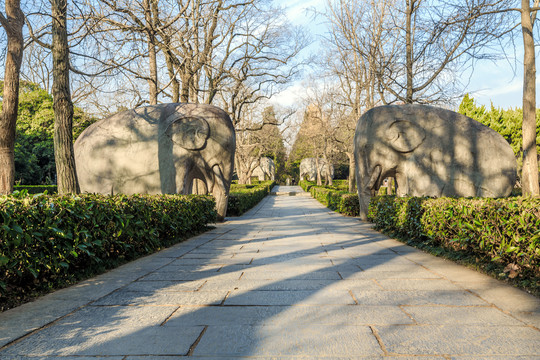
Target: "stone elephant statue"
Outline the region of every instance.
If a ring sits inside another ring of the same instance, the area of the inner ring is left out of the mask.
[[[253,171],[252,175],[258,177],[259,181],[270,180],[275,180],[275,174],[276,170],[274,161],[270,158],[266,157],[261,157],[258,161],[258,165]]]
[[[235,131],[229,116],[219,108],[209,105],[172,103],[144,107],[121,112],[93,124],[81,133],[74,145],[76,165],[81,191],[94,193],[111,194],[119,193],[130,194],[140,193],[157,194],[191,194],[195,180],[203,184],[204,191],[208,191],[215,197],[218,221],[223,221],[226,213],[229,192],[233,171],[235,147]]]
[[[417,196],[500,197],[509,196],[515,183],[517,163],[511,147],[503,137],[493,130],[470,118],[449,110],[423,105],[388,105],[371,109],[361,116],[357,124],[354,140],[354,151],[357,185],[360,207],[360,218],[366,220],[370,197],[378,190],[385,177],[395,177],[398,196]]]
[[[315,158],[303,158],[300,164],[299,170],[300,176],[300,180],[316,181],[317,177],[317,162]],[[331,163],[327,168],[327,164],[324,158],[318,158],[318,164],[320,171],[321,178],[324,178],[326,182],[327,182],[334,177],[334,168]]]

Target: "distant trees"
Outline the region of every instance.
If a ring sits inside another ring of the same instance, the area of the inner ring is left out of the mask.
[[[333,151],[332,136],[334,129],[331,125],[328,118],[323,110],[323,104],[320,102],[315,102],[308,105],[303,114],[303,119],[296,139],[293,145],[290,156],[290,161],[300,161],[304,158],[315,158],[317,167],[316,182],[318,185],[322,185],[322,175],[319,170],[321,168],[318,163],[320,158],[324,159],[329,164],[331,164],[330,157]],[[329,171],[329,167],[325,168]]]
[[[287,113],[282,115],[278,114],[273,106],[267,106],[260,112],[254,109],[246,114],[241,122],[236,125],[237,144],[235,156],[235,169],[240,184],[250,184],[253,172],[259,165],[259,161],[261,157],[268,157],[272,159],[276,166],[276,179],[283,175],[285,164],[285,148],[281,131],[278,126],[283,124],[288,115]]]

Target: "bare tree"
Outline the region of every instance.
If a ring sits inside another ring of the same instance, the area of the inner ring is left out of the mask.
[[[376,0],[358,2],[353,0],[344,0],[337,2],[327,0],[327,10],[324,15],[329,26],[329,32],[323,41],[326,52],[324,64],[326,71],[339,81],[353,113],[358,118],[364,109],[369,109],[379,103],[386,103],[393,100],[387,100],[386,87],[390,87],[389,79],[381,76],[385,71],[391,73],[395,72],[399,32],[392,18],[392,11],[397,6],[395,0]]]
[[[391,17],[392,11],[396,6],[396,0],[368,1],[360,1],[346,0],[335,2],[327,0],[327,10],[324,14],[330,30],[324,41],[326,51],[321,68],[325,69],[328,76],[327,82],[336,82],[336,86],[327,89],[325,97],[329,97],[331,105],[324,105],[328,117],[333,119],[335,129],[332,133],[332,141],[336,150],[346,155],[349,160],[349,191],[355,191],[353,139],[357,121],[362,113],[378,104],[391,102],[393,98],[385,89],[389,84],[388,79],[381,76],[384,71],[394,71],[399,33]]]
[[[158,96],[160,92],[158,69],[158,52],[159,48],[158,33],[166,31],[182,14],[183,8],[172,19],[168,17],[162,19],[158,17],[164,13],[158,10],[165,2],[157,0],[128,1],[99,0],[105,7],[97,12],[96,19],[109,26],[105,28],[107,32],[115,32],[129,34],[128,39],[131,43],[115,36],[114,40],[119,48],[125,51],[125,46],[136,45],[131,49],[137,49],[139,53],[148,59],[147,70],[140,72],[129,66],[137,60],[131,52],[127,57],[122,51],[119,55],[120,60],[113,60],[114,65],[121,67],[125,71],[136,77],[142,78],[148,83],[148,103],[152,105],[158,103]],[[170,6],[163,6],[170,11]],[[110,16],[103,15],[110,12]]]
[[[240,121],[236,123],[237,145],[235,155],[235,167],[239,184],[250,184],[253,172],[260,164],[260,160],[262,156],[273,155],[273,160],[277,160],[281,151],[284,155],[285,151],[282,138],[282,132],[288,128],[287,123],[292,115],[291,111],[286,110],[282,111],[275,111],[275,107],[269,107],[264,103],[247,105],[243,109],[243,115]],[[277,127],[285,124],[280,131]]]
[[[51,93],[52,83],[52,70],[50,58],[50,51],[34,42],[30,42],[25,47],[23,65],[21,69],[21,78],[32,83],[39,84],[41,88]]]
[[[502,0],[407,0],[403,1],[387,0],[376,1],[328,0],[327,20],[332,25],[328,41],[333,51],[337,50],[339,65],[336,72],[342,83],[362,84],[362,101],[368,109],[378,102],[387,103],[395,102],[412,103],[449,102],[462,91],[462,84],[455,80],[455,74],[471,66],[474,59],[490,57],[485,51],[485,46],[501,34],[500,27],[505,24],[506,16],[500,12],[488,18],[480,15],[505,7]],[[360,100],[352,98],[353,106]]]
[[[2,106],[2,117],[0,125],[0,193],[4,194],[11,193],[13,190],[15,171],[14,164],[14,148],[16,123],[18,108],[19,86],[20,71],[23,54],[23,36],[22,31],[24,23],[24,15],[21,9],[19,0],[6,0],[5,5],[5,15],[0,11],[0,23],[6,32],[8,40],[4,80]]]
[[[501,34],[501,26],[505,25],[506,17],[502,12],[489,18],[480,15],[488,11],[492,12],[503,7],[502,1],[480,0],[405,0],[405,6],[397,9],[394,15],[404,41],[404,47],[401,51],[401,71],[394,73],[386,72],[382,75],[392,80],[391,86],[385,88],[399,100],[405,103],[448,102],[457,94],[461,95],[461,90],[453,75],[459,71],[463,71],[475,59],[489,58],[485,51],[487,45]]]

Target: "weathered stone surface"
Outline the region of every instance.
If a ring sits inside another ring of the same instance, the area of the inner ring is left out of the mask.
[[[354,300],[346,289],[340,289],[330,292],[313,290],[309,291],[260,291],[256,290],[252,291],[244,291],[236,290],[231,293],[224,303],[226,305],[272,305],[276,306],[289,305],[351,305],[355,304]]]
[[[206,292],[202,291],[184,292],[153,291],[145,292],[134,292],[121,290],[113,293],[100,299],[92,304],[103,306],[146,306],[150,305],[163,306],[198,305],[217,305],[221,304],[227,295],[227,291],[220,291]]]
[[[485,307],[477,306],[471,307],[449,306],[404,306],[403,310],[412,316],[418,324],[441,325],[456,325],[460,324],[467,325],[502,326],[506,325],[513,326],[519,326],[524,325],[520,321],[506,314],[494,307]]]
[[[317,177],[317,162],[315,158],[303,158],[299,166],[300,180],[316,181]],[[318,159],[319,168],[321,179],[329,179],[334,177],[334,168],[332,164],[328,167],[326,161],[322,158]]]
[[[275,180],[275,173],[276,169],[274,161],[270,158],[266,157],[261,157],[258,161],[258,163],[251,175],[257,177],[259,181],[271,180]]]
[[[129,194],[142,193],[157,194],[192,193],[194,184],[204,184],[205,189],[196,189],[196,193],[209,192],[215,196],[218,215],[221,219],[225,216],[228,196],[233,170],[235,146],[235,134],[233,125],[227,114],[219,108],[210,105],[194,104],[178,104],[174,103],[143,107],[119,113],[91,125],[80,135],[74,145],[76,165],[81,191],[106,194],[120,193]]]
[[[284,328],[280,326],[230,326],[210,326],[201,341],[195,350],[194,355],[204,355],[249,356],[254,354],[282,356],[300,354],[304,356],[317,356],[323,354],[331,354],[335,356],[349,356],[375,354],[383,354],[375,338],[367,326],[337,326],[333,325],[325,326],[298,326]]]
[[[493,130],[472,119],[449,110],[423,105],[389,105],[374,108],[365,113],[358,121],[354,141],[357,182],[361,208],[361,216],[364,220],[367,216],[367,207],[371,194],[379,189],[385,178],[392,177],[396,179],[398,195],[423,196],[502,197],[510,195],[516,179],[516,159],[510,146],[502,136]]]
[[[385,290],[373,291],[375,290],[360,291],[353,289],[352,292],[358,304],[363,305],[448,305],[471,306],[485,306],[489,304],[467,291],[425,290],[389,291]]]
[[[537,356],[539,335],[536,329],[511,326],[468,326],[460,324],[453,325],[397,326],[377,326],[378,332],[389,353],[415,355],[448,354],[474,354],[493,355],[506,355],[510,360],[519,355]],[[446,339],[441,342],[437,339]]]

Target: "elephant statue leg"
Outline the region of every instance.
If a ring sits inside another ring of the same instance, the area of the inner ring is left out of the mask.
[[[215,181],[213,189],[213,195],[216,201],[216,209],[218,214],[217,221],[223,221],[225,216],[228,202],[229,192],[230,187],[226,185],[231,183],[227,182],[225,177],[223,173],[218,165],[214,165],[212,169],[214,176]]]

